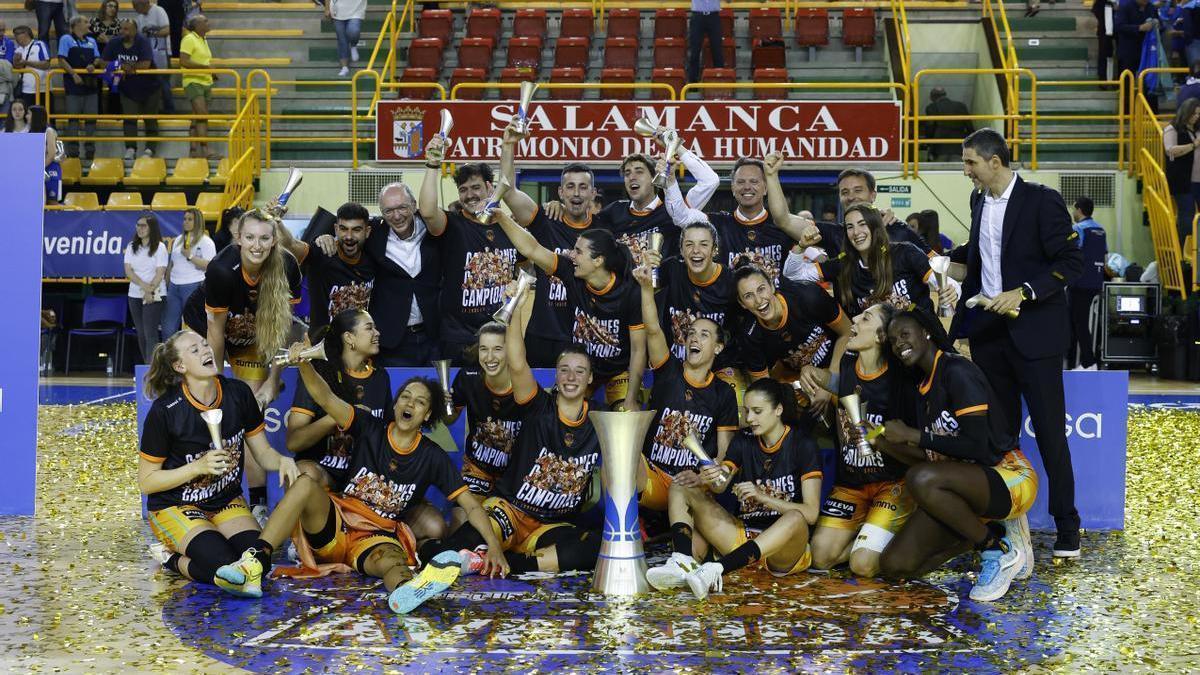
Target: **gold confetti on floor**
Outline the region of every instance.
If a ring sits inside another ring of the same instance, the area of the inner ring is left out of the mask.
[[[15,672],[229,672],[233,669],[185,645],[162,623],[164,601],[185,586],[181,580],[158,569],[145,552],[151,537],[141,517],[136,481],[136,442],[132,404],[96,406],[44,406],[40,409],[37,517],[0,517],[0,565],[6,581],[0,585],[0,669]],[[1085,534],[1083,559],[1054,566],[1049,559],[1049,535],[1039,534],[1037,578],[1050,591],[1015,593],[1006,611],[1042,612],[1051,607],[1068,639],[1062,650],[1038,659],[1028,653],[996,654],[993,663],[1003,670],[1072,672],[1185,672],[1200,669],[1200,566],[1196,564],[1200,533],[1200,414],[1180,411],[1134,409],[1129,424],[1126,532]],[[355,659],[354,664],[331,662],[328,669],[373,667]],[[934,581],[952,583],[958,572],[940,572]]]

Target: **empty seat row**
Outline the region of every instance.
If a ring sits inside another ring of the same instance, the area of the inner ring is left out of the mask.
[[[104,208],[110,210],[142,210],[148,208],[140,192],[111,192]],[[217,192],[203,192],[198,194],[194,206],[200,209],[207,220],[218,220],[224,207],[224,194]],[[153,210],[181,210],[189,207],[186,194],[179,192],[157,192],[153,197],[148,207]],[[64,197],[63,207],[85,210],[100,210],[101,206],[96,192],[70,192]]]
[[[177,160],[172,172],[168,175],[165,159],[158,157],[139,157],[135,161],[129,175],[125,175],[124,160],[120,158],[94,158],[86,176],[82,174],[82,166],[78,157],[61,160],[63,182],[68,185],[113,186],[121,184],[132,186],[153,186],[162,184],[180,186],[224,185],[227,179],[229,163],[228,158],[222,158],[217,167],[216,174],[211,177],[209,160],[205,158],[181,158]]]

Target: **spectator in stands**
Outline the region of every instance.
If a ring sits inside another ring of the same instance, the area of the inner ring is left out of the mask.
[[[28,107],[22,98],[16,98],[13,102],[6,116],[4,126],[4,132],[9,133],[24,133],[29,131],[29,124]]]
[[[1177,108],[1183,104],[1187,99],[1200,99],[1200,61],[1193,61],[1190,65],[1190,71],[1186,79],[1183,84],[1178,90],[1176,102]]]
[[[165,304],[161,327],[161,335],[172,335],[180,329],[183,309],[185,302],[205,278],[205,269],[216,253],[215,244],[206,232],[203,213],[197,208],[191,206],[184,214],[182,232],[170,245]]]
[[[168,261],[167,245],[163,242],[157,217],[148,213],[138,219],[134,237],[124,250],[124,269],[130,283],[128,293],[130,312],[133,318],[143,362],[147,362],[159,340],[159,328],[164,307],[163,299],[166,293],[165,278]]]
[[[1163,139],[1166,158],[1164,171],[1177,208],[1177,228],[1181,244],[1191,231],[1196,200],[1200,198],[1200,153],[1195,152],[1199,140],[1196,127],[1200,124],[1200,99],[1190,98],[1181,103],[1172,122],[1163,130]]]
[[[25,100],[27,106],[33,105],[36,101],[36,93],[39,87],[43,86],[46,76],[46,71],[51,65],[50,52],[44,41],[33,39],[32,31],[27,25],[14,28],[14,35],[17,45],[13,64],[15,68],[27,68],[34,73],[25,73],[22,77],[19,97]]]
[[[11,64],[15,58],[16,43],[12,38],[7,36],[7,24],[4,20],[0,19],[0,59],[5,60]]]
[[[197,14],[188,23],[189,34],[184,37],[180,46],[180,66],[184,69],[210,69],[212,56],[206,36],[209,31],[209,22],[203,14]],[[192,115],[208,115],[208,107],[216,75],[207,72],[191,73],[185,72],[182,79],[185,94],[191,105]],[[218,158],[217,152],[210,152],[206,141],[196,141],[191,144],[191,153],[193,157],[207,157],[214,160]],[[205,120],[199,119],[192,122],[192,134],[199,139],[208,136],[208,125]]]
[[[974,127],[969,120],[950,120],[942,121],[932,120],[925,123],[924,135],[928,138],[937,139],[954,139],[959,141],[972,133]],[[925,115],[950,116],[969,115],[969,110],[964,103],[950,99],[943,87],[934,87],[930,94],[930,101],[925,110]],[[961,154],[961,144],[942,144],[930,144],[928,152],[930,161],[959,161]]]
[[[349,75],[349,63],[359,61],[359,56],[357,48],[361,30],[361,25],[366,13],[367,0],[330,0],[324,4],[324,15],[333,21],[337,42],[338,56],[341,67],[338,75],[344,77]]]
[[[1114,14],[1114,31],[1116,35],[1116,52],[1117,68],[1114,76],[1118,78],[1126,70],[1131,71],[1136,79],[1140,63],[1143,43],[1146,33],[1156,29],[1158,25],[1157,11],[1148,0],[1132,0],[1120,3]]]
[[[90,32],[96,39],[102,49],[107,46],[110,40],[120,36],[119,3],[115,0],[106,0],[100,6],[96,15],[90,22]]]
[[[196,8],[191,17],[199,13],[199,2],[194,3],[190,0],[157,0],[156,4],[164,10],[167,16],[169,25],[168,52],[170,57],[179,58],[182,43],[184,27],[190,19],[189,11],[192,7]]]
[[[1083,253],[1083,271],[1079,278],[1068,287],[1068,301],[1071,319],[1072,335],[1067,354],[1067,365],[1074,365],[1078,353],[1078,370],[1096,370],[1095,343],[1090,324],[1090,312],[1093,300],[1098,294],[1104,283],[1104,268],[1107,255],[1107,243],[1105,230],[1092,218],[1095,204],[1090,197],[1082,196],[1075,200],[1072,212],[1075,232],[1079,235],[1077,241]]]
[[[7,113],[16,96],[16,90],[20,87],[21,78],[20,74],[15,73],[12,65],[8,60],[0,59],[0,116]]]
[[[45,146],[45,192],[47,204],[57,204],[61,202],[63,195],[63,186],[61,166],[60,161],[63,156],[62,145],[59,141],[56,130],[48,124],[48,111],[42,106],[36,105],[29,108],[29,133],[44,134]]]
[[[95,62],[100,56],[100,49],[96,39],[87,34],[89,19],[76,15],[70,21],[70,33],[59,40],[57,64],[66,71],[63,77],[67,113],[94,115],[98,113],[97,80],[93,75]],[[71,140],[66,143],[66,155],[72,157],[81,157],[85,162],[94,155],[95,119],[85,119],[84,124],[84,135],[87,139],[84,145],[84,151],[81,156],[79,140]],[[67,137],[76,137],[79,130],[78,119],[68,117],[66,131]]]
[[[692,0],[688,39],[689,49],[689,58],[687,70],[688,82],[696,82],[700,80],[701,54],[704,41],[707,36],[712,57],[713,68],[724,68],[722,29],[720,18],[720,0]]]
[[[154,76],[139,75],[138,71],[149,69],[152,65],[153,57],[149,41],[139,33],[136,22],[132,19],[123,19],[122,24],[122,40],[111,40],[101,56],[102,61],[116,63],[120,70],[118,88],[120,93],[123,113],[128,116],[123,123],[123,134],[127,137],[125,159],[132,160],[137,150],[137,134],[138,116],[150,116],[159,114],[161,109],[161,86]],[[151,117],[143,117],[147,137],[158,136],[158,120]],[[153,156],[157,146],[157,141],[146,141],[145,156]]]
[[[1108,65],[1109,58],[1113,57],[1113,33],[1106,20],[1106,15],[1115,10],[1115,0],[1093,0],[1091,7],[1091,13],[1096,17],[1097,25],[1096,33],[1098,38],[1097,61],[1097,78],[1102,81],[1109,80]]]
[[[137,23],[138,32],[149,40],[153,56],[153,68],[158,69],[165,69],[169,67],[169,48],[170,24],[165,10],[161,6],[151,4],[149,0],[133,0],[134,19]],[[162,112],[166,114],[174,114],[176,110],[171,89],[171,77],[167,74],[155,75],[161,88]]]
[[[1169,65],[1173,67],[1185,67],[1187,63],[1185,56],[1186,42],[1185,32],[1186,12],[1177,0],[1170,0],[1162,5],[1158,11],[1162,37],[1162,42],[1168,53]],[[1182,78],[1176,75],[1176,83],[1181,82]]]
[[[36,0],[35,10],[38,28],[38,40],[48,46],[50,42],[50,31],[52,22],[57,37],[61,39],[67,32],[66,17],[63,0]]]

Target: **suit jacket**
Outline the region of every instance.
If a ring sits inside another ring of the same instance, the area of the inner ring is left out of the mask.
[[[1127,0],[1118,5],[1114,13],[1114,31],[1117,42],[1116,47],[1116,56],[1119,63],[1132,65],[1136,70],[1141,58],[1142,47],[1146,34],[1138,29],[1146,20],[1158,18],[1157,9],[1148,1],[1144,7],[1139,7],[1135,0]]]
[[[381,219],[373,218],[371,231],[364,249],[376,266],[376,277],[370,303],[370,312],[381,334],[381,347],[395,348],[404,337],[413,301],[417,301],[422,317],[428,339],[437,340],[439,336],[439,321],[438,296],[442,275],[440,252],[433,238],[427,235],[421,243],[422,269],[415,278],[387,257],[386,250],[390,227]]]
[[[985,340],[999,337],[1007,330],[1020,353],[1028,360],[1066,354],[1070,333],[1065,287],[1082,274],[1082,258],[1071,218],[1060,193],[1043,185],[1026,182],[1018,175],[1007,206],[1003,223],[1001,263],[1002,290],[1010,290],[1028,283],[1036,297],[1021,304],[1019,318],[1011,319],[981,309],[967,310],[964,303],[967,299],[981,292],[982,259],[980,249],[980,223],[985,200],[980,193],[973,194],[971,201],[971,228],[969,242],[953,251],[950,258],[968,267],[951,334],[973,340]]]

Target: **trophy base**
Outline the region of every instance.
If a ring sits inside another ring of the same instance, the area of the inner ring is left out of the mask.
[[[607,595],[622,596],[634,596],[648,594],[650,589],[646,579],[647,566],[645,556],[639,541],[636,547],[630,545],[635,542],[615,542],[616,546],[602,545],[595,571],[592,588],[594,592]]]

